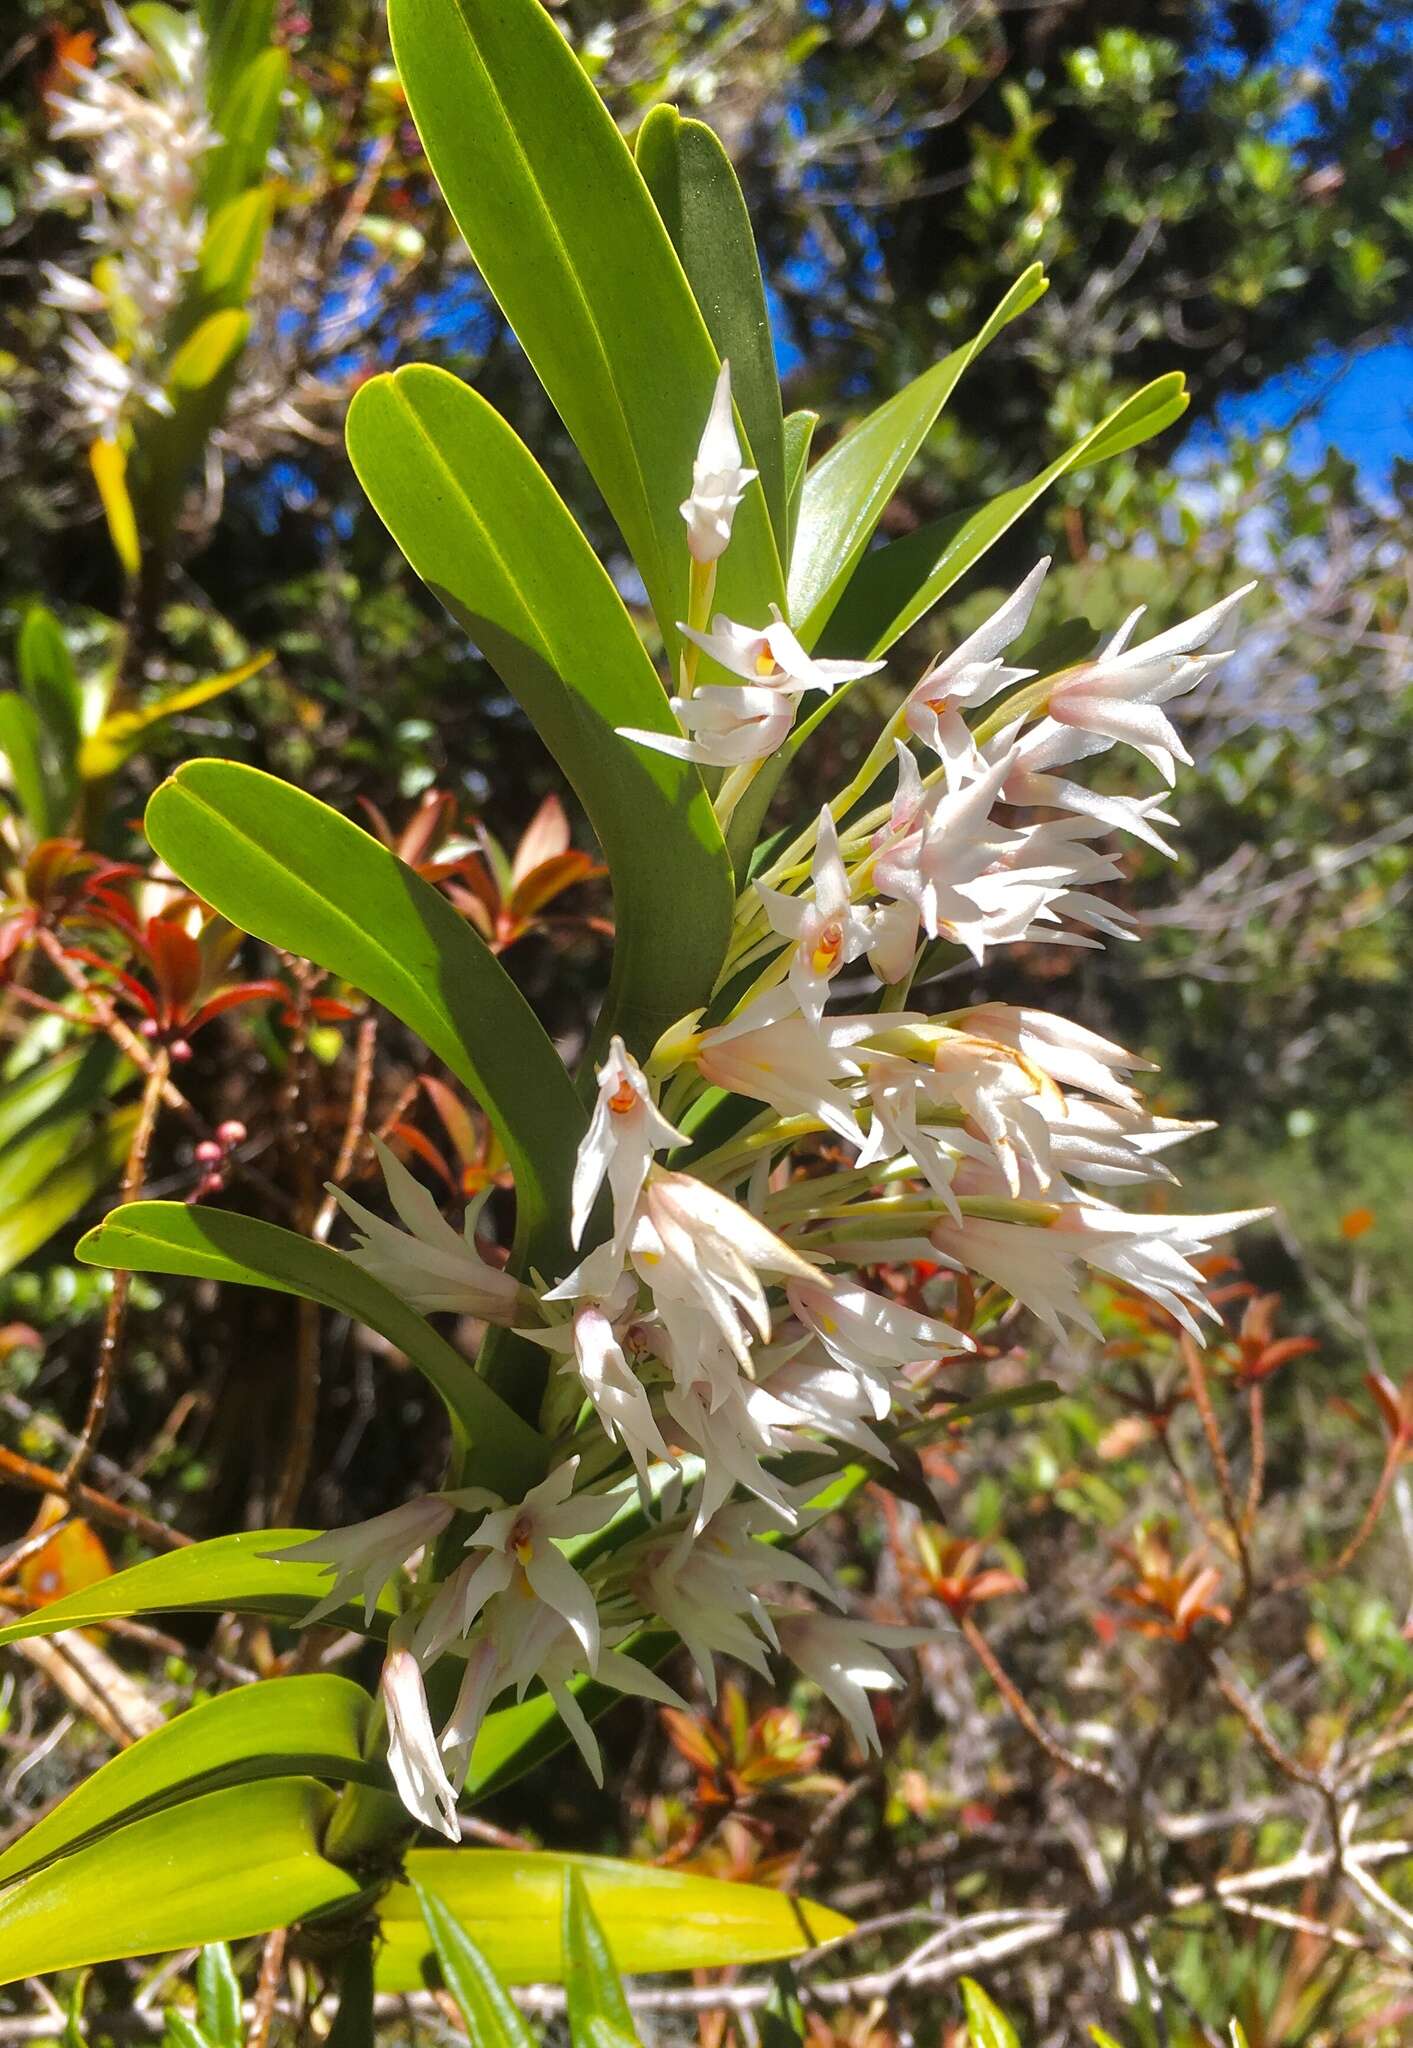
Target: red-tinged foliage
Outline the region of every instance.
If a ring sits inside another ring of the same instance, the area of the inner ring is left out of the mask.
[[[1205,1562],[1205,1552],[1197,1547],[1179,1560],[1174,1555],[1172,1526],[1165,1520],[1151,1522],[1138,1532],[1132,1544],[1117,1546],[1117,1554],[1133,1568],[1133,1580],[1115,1587],[1109,1597],[1133,1611],[1119,1618],[1119,1626],[1147,1637],[1186,1643],[1203,1621],[1224,1625],[1231,1621],[1231,1611],[1214,1597],[1222,1588],[1221,1570]]]
[[[999,1597],[1026,1590],[1023,1579],[999,1566],[979,1567],[986,1546],[979,1542],[951,1537],[934,1524],[920,1523],[913,1527],[897,1550],[900,1573],[909,1589],[939,1602],[956,1620],[970,1614],[975,1607]]]
[[[114,958],[89,947],[68,947],[68,956],[115,983],[117,998],[139,1011],[141,1035],[167,1047],[175,1059],[190,1057],[189,1039],[218,1016],[255,1001],[276,1001],[288,1006],[291,992],[285,983],[272,978],[228,983],[221,978],[242,942],[242,933],[211,918],[194,934],[186,927],[194,906],[190,898],[159,915],[139,918],[125,898],[111,888],[97,892],[86,913],[87,918],[124,942],[124,953]]]
[[[553,793],[545,797],[510,856],[479,819],[462,823],[454,795],[428,790],[408,824],[397,834],[376,804],[363,800],[377,836],[425,879],[435,884],[498,954],[534,932],[576,928],[612,935],[612,923],[594,914],[547,913],[550,905],[570,889],[605,876],[608,870],[589,855],[572,847],[568,820],[561,802]]]

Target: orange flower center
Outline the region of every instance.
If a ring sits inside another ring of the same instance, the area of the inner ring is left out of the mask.
[[[812,969],[817,974],[829,974],[838,963],[843,943],[843,930],[840,921],[834,920],[825,925],[817,937],[811,955]]]
[[[625,1076],[618,1084],[608,1101],[609,1110],[614,1114],[621,1116],[630,1113],[637,1104],[637,1096],[630,1079]]]

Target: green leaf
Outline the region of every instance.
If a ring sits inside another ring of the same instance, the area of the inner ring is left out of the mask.
[[[352,402],[347,429],[350,456],[365,491],[415,570],[461,623],[531,718],[578,793],[607,857],[612,876],[617,940],[602,1032],[618,1029],[642,1057],[669,1024],[707,1000],[730,933],[734,895],[724,844],[696,768],[617,737],[617,726],[676,731],[661,684],[618,594],[555,490],[518,437],[478,394],[442,370],[416,366],[366,383]]]
[[[144,822],[150,842],[182,880],[238,927],[338,974],[398,1016],[450,1067],[485,1108],[515,1175],[518,1249],[546,1270],[561,1259],[574,1157],[586,1120],[564,1066],[528,1004],[490,951],[439,893],[369,835],[305,793],[261,772],[235,763],[206,760],[185,764],[151,797]]]
[[[805,2017],[794,1975],[788,1965],[779,1965],[772,1975],[774,1979],[770,1996],[760,2014],[758,2024],[761,2048],[802,2048],[805,2040]]]
[[[219,131],[222,139],[205,160],[202,179],[204,203],[212,214],[261,180],[275,138],[288,63],[286,51],[266,48],[242,70],[226,99]]]
[[[573,2048],[639,2048],[638,2037],[610,1946],[594,1910],[582,1875],[573,1868],[567,1870],[563,1887],[561,1942],[564,1966],[567,2016]]]
[[[197,1966],[197,2010],[198,2022],[206,2038],[218,2048],[241,2048],[245,2037],[243,2022],[241,1990],[226,1943],[216,1942],[203,1947]],[[296,1683],[301,1681],[274,1681],[278,1683]]]
[[[109,714],[83,742],[79,755],[79,774],[84,781],[96,781],[114,773],[132,754],[152,728],[179,714],[197,708],[223,695],[265,668],[273,656],[265,651],[233,669],[186,685],[147,705]]]
[[[820,417],[819,413],[802,408],[786,416],[783,425],[784,456],[787,499],[787,537],[785,548],[787,562],[791,559],[812,439]]]
[[[258,1935],[358,1895],[358,1879],[324,1859],[318,1845],[333,1808],[333,1794],[312,1779],[295,1777],[223,1789],[134,1822],[15,1883],[0,1899],[0,1982],[115,1959]]]
[[[466,1484],[487,1484],[507,1493],[525,1489],[543,1476],[549,1458],[546,1441],[514,1412],[427,1321],[347,1255],[274,1224],[227,1211],[176,1202],[136,1202],[117,1209],[83,1239],[76,1254],[85,1263],[138,1272],[176,1274],[292,1293],[353,1317],[397,1345],[437,1390],[470,1444]]]
[[[375,2048],[373,1941],[371,1937],[355,1939],[343,1949],[337,1967],[338,2002],[335,2017],[326,2039],[326,2048]]]
[[[490,1967],[506,1984],[562,1980],[561,1893],[567,1870],[578,1871],[624,1973],[718,1967],[793,1956],[849,1931],[851,1923],[825,1907],[769,1890],[594,1856],[464,1849],[410,1851],[405,1860],[408,1884],[391,1887],[378,1906],[384,1940],[376,1972],[380,1990],[420,1989],[433,1952],[414,1887],[434,1891],[455,1920],[468,1931]]]
[[[427,156],[472,255],[595,478],[638,564],[672,662],[678,651],[677,621],[686,616],[689,559],[680,512],[720,365],[667,233],[623,139],[554,20],[536,0],[390,0],[389,24],[396,61]],[[782,577],[761,489],[753,484],[742,504],[717,586],[721,607],[736,617],[763,620],[769,601],[782,601]]]
[[[1009,322],[1029,308],[1048,287],[1041,265],[1035,263],[1016,281],[976,336],[894,395],[836,443],[808,474],[804,483],[798,529],[791,557],[789,616],[805,647],[814,647],[886,506],[966,368]]]
[[[23,1132],[41,1123],[93,1108],[130,1076],[132,1068],[105,1036],[95,1036],[69,1043],[56,1053],[25,1068],[15,1080],[0,1085],[0,1179],[4,1173],[3,1151]],[[0,1196],[0,1208],[7,1206]]]
[[[961,1986],[970,2048],[1019,2048],[1017,2036],[1009,2021],[975,1980],[963,1976]]]
[[[671,238],[719,357],[730,360],[733,397],[745,432],[749,463],[758,469],[771,521],[782,556],[787,546],[786,463],[779,381],[765,290],[749,214],[732,162],[717,135],[701,121],[682,118],[674,106],[658,105],[647,116],[636,134],[635,159]]]
[[[275,0],[200,0],[198,8],[202,29],[207,41],[206,64],[207,103],[214,129],[221,134],[227,133],[228,102],[249,66],[267,49],[273,32]]]
[[[372,1703],[366,1690],[333,1674],[309,1674],[252,1683],[196,1705],[111,1758],[0,1855],[0,1882],[7,1882],[147,1814],[227,1785],[279,1777],[302,1776],[385,1785],[386,1772],[366,1759]],[[224,2039],[203,2021],[202,2026],[214,2040]]]
[[[53,787],[44,756],[44,732],[39,711],[29,699],[15,691],[0,692],[0,754],[7,767],[6,779],[20,812],[34,839],[51,838],[63,825],[61,793]]]
[[[182,340],[166,369],[163,387],[172,409],[168,415],[146,412],[136,440],[128,484],[146,536],[163,546],[179,511],[187,482],[200,460],[208,438],[221,419],[250,328],[250,316],[242,310],[229,308],[211,313]]]
[[[0,1158],[0,1277],[12,1271],[74,1219],[121,1172],[139,1111],[133,1106],[110,1111],[95,1130],[90,1118],[67,1118],[27,1133]]]
[[[415,1891],[434,1950],[443,1985],[457,2003],[473,2048],[535,2048],[534,2040],[509,1995],[472,1940],[435,1891],[418,1884]]]
[[[329,1592],[327,1568],[309,1562],[278,1562],[267,1553],[291,1548],[325,1532],[306,1528],[276,1528],[244,1531],[195,1544],[147,1560],[7,1623],[0,1631],[0,1644],[75,1627],[99,1626],[111,1619],[161,1612],[252,1612],[273,1620],[298,1621]],[[361,1606],[351,1602],[330,1617],[330,1625],[363,1627]],[[391,1592],[384,1588],[375,1610],[384,1627],[397,1608]]]
[[[1136,392],[1101,424],[1028,481],[1005,492],[982,507],[934,522],[863,557],[824,637],[830,649],[867,650],[870,658],[882,653],[926,613],[1053,484],[1073,469],[1113,457],[1164,429],[1183,413],[1188,403],[1181,373],[1170,373]]]
[[[561,1939],[568,2020],[573,2048],[638,2048],[638,2039],[611,1950],[592,1907],[582,1875],[572,1867],[566,1870],[563,1887]]]
[[[65,636],[54,614],[38,603],[27,610],[18,639],[17,664],[21,688],[36,711],[61,767],[71,776],[81,742],[83,707],[82,691]]]
[[[214,2048],[201,2029],[190,2017],[175,2006],[169,2006],[164,2013],[163,2048]]]

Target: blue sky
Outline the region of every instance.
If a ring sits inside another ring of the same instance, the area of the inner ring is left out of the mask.
[[[1371,488],[1387,489],[1395,458],[1413,459],[1413,331],[1361,354],[1325,349],[1246,397],[1225,401],[1218,411],[1219,431],[1256,433],[1291,428],[1294,460],[1315,467],[1331,446],[1355,464]],[[1337,0],[1267,0],[1276,26],[1270,60],[1293,70],[1316,70],[1338,100],[1341,80],[1334,69],[1330,30]],[[1220,34],[1221,3],[1217,0],[1214,32],[1205,67],[1211,75],[1229,75],[1241,69],[1241,58]],[[1306,107],[1290,116],[1285,133],[1299,137],[1316,134],[1314,112]],[[1413,12],[1388,25],[1387,35],[1405,46],[1413,43]],[[1215,437],[1209,425],[1193,436],[1195,446],[1210,449]]]

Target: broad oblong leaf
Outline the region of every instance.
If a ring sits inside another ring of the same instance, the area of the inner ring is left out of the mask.
[[[674,107],[660,104],[649,113],[637,133],[635,158],[678,255],[719,357],[730,362],[732,391],[749,450],[747,461],[758,470],[781,558],[787,558],[787,480],[780,388],[766,296],[753,230],[740,184],[722,142],[704,122],[682,118]]]
[[[597,482],[640,569],[670,656],[677,657],[676,622],[686,617],[688,557],[679,506],[690,486],[692,462],[711,401],[719,360],[675,252],[627,146],[566,40],[537,0],[390,0],[389,23],[395,58],[427,157],[471,253]],[[722,564],[718,593],[722,607],[736,617],[764,621],[768,602],[783,601],[782,576],[762,493],[753,485],[738,512],[733,544]]]
[[[806,475],[789,573],[790,620],[806,648],[815,645],[885,508],[966,368],[1006,325],[1034,304],[1048,286],[1039,263],[1022,273],[976,336],[905,387],[842,437]]]
[[[485,1108],[515,1174],[518,1248],[546,1269],[560,1258],[575,1150],[586,1122],[568,1074],[530,1007],[494,956],[441,895],[378,842],[326,806],[276,778],[237,764],[208,760],[186,764],[154,793],[144,820],[151,843],[182,880],[236,925],[275,946],[302,955],[350,982],[402,1019],[457,1075]]]
[[[460,622],[522,705],[573,784],[607,856],[613,883],[617,944],[603,1030],[617,1029],[643,1057],[666,1026],[706,1001],[729,936],[734,898],[724,843],[696,768],[621,739],[617,726],[676,731],[661,684],[617,592],[555,490],[523,443],[480,395],[440,369],[414,366],[364,385],[350,407],[347,431],[349,453],[365,491],[415,570]]]
[[[184,1275],[238,1285],[261,1286],[303,1297],[355,1318],[396,1345],[435,1387],[464,1433],[468,1445],[465,1483],[523,1491],[543,1475],[549,1455],[546,1441],[490,1389],[469,1364],[423,1317],[346,1255],[279,1226],[226,1211],[173,1202],[137,1202],[115,1210],[82,1240],[76,1255],[86,1263],[131,1271]]]
[[[111,1619],[165,1612],[250,1612],[273,1620],[298,1621],[329,1592],[328,1569],[312,1562],[278,1562],[268,1553],[291,1548],[325,1532],[307,1528],[275,1528],[240,1532],[187,1546],[149,1559],[26,1614],[0,1628],[0,1644],[75,1627],[100,1626]],[[364,1627],[361,1605],[351,1603],[330,1615],[330,1625]],[[384,1630],[397,1605],[386,1587],[377,1602],[373,1633]]]
[[[387,1774],[364,1758],[373,1704],[367,1692],[347,1679],[321,1672],[248,1684],[195,1706],[110,1759],[0,1855],[0,1883],[6,1883],[99,1835],[164,1807],[232,1784],[277,1777],[301,1776],[384,1785]]]
[[[848,1932],[852,1923],[828,1908],[769,1890],[593,1856],[463,1849],[410,1851],[406,1859],[407,1884],[391,1887],[378,1907],[384,1940],[376,1965],[380,1989],[419,1989],[434,1954],[413,1887],[432,1891],[469,1935],[496,1975],[509,1984],[562,1979],[561,1898],[567,1872],[578,1871],[620,1970],[628,1973],[728,1966],[793,1956]]]
[[[334,1804],[334,1794],[311,1778],[288,1778],[218,1790],[124,1826],[17,1882],[0,1896],[0,1982],[121,1958],[255,1936],[356,1896],[360,1882],[320,1854],[320,1841]]]

